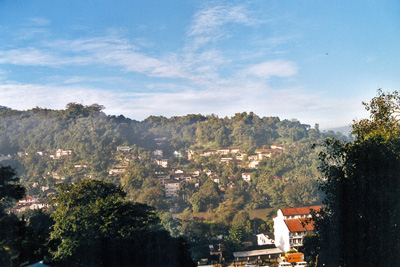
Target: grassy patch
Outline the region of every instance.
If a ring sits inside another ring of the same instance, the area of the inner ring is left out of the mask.
[[[276,217],[276,212],[271,208],[268,208],[264,209],[260,209],[252,210],[248,211],[250,218],[250,219],[259,218],[265,221],[273,220],[271,219],[274,217]],[[210,215],[209,213],[205,212],[196,212],[198,213],[193,213],[194,218],[195,217],[207,219]],[[180,214],[175,214],[174,217],[179,217]]]

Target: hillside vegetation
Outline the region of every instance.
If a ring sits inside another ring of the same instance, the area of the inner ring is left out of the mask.
[[[184,236],[194,243],[195,259],[202,256],[201,246],[220,235],[225,236],[225,245],[234,249],[243,241],[252,239],[256,233],[271,231],[272,223],[269,219],[277,208],[308,205],[321,203],[322,197],[317,189],[317,180],[321,177],[318,168],[318,152],[310,146],[329,137],[349,140],[340,133],[320,131],[317,124],[313,127],[294,120],[282,120],[277,117],[260,117],[253,113],[238,113],[231,117],[220,118],[215,115],[190,115],[168,118],[160,116],[152,116],[142,121],[137,121],[121,116],[107,115],[102,111],[104,107],[98,104],[87,106],[70,102],[63,111],[38,108],[22,111],[0,108],[0,147],[1,165],[10,165],[16,169],[22,185],[27,189],[27,194],[46,200],[49,190],[60,184],[89,179],[94,179],[121,185],[130,200],[155,207],[165,229],[169,230],[172,236]],[[249,211],[269,208],[269,214],[250,216]],[[167,184],[172,181],[180,186],[171,193],[167,189]],[[197,216],[193,213],[202,212],[205,216]]]
[[[248,209],[307,204],[319,201],[314,185],[319,176],[317,169],[317,152],[310,149],[310,144],[319,142],[327,137],[338,137],[342,139],[347,137],[333,132],[320,132],[317,124],[313,128],[296,120],[281,120],[277,117],[260,117],[252,113],[238,113],[231,117],[220,118],[214,115],[191,115],[169,118],[152,116],[140,122],[121,116],[107,116],[102,112],[103,106],[96,104],[85,106],[71,102],[64,110],[52,110],[39,108],[23,111],[0,109],[0,154],[3,160],[2,164],[16,167],[22,183],[32,195],[41,193],[41,188],[51,187],[55,182],[74,182],[86,178],[92,178],[122,184],[130,197],[136,200],[150,198],[144,194],[158,194],[162,197],[163,192],[157,192],[156,188],[163,189],[154,175],[156,171],[165,173],[175,169],[186,169],[202,171],[211,170],[219,179],[218,188],[226,189],[229,182],[233,180]],[[248,170],[245,166],[230,161],[226,164],[220,164],[220,156],[213,155],[209,157],[199,156],[204,150],[228,147],[238,147],[245,158],[257,149],[268,148],[273,144],[282,144],[285,148],[284,152],[262,160],[257,169]],[[188,200],[206,184],[207,176],[199,175],[199,187],[193,188],[188,184],[183,198],[188,206],[193,206]],[[162,168],[155,163],[153,152],[162,149],[162,158],[169,159],[168,168]],[[251,171],[251,183],[241,183],[241,174],[245,171]],[[109,175],[109,169],[124,168],[124,172],[116,175]],[[128,154],[116,151],[118,146],[127,146],[131,148]],[[70,150],[68,156],[56,156],[56,150]],[[193,151],[194,157],[189,161],[186,156],[188,150]],[[222,200],[220,197],[216,197],[215,209]],[[174,152],[180,152],[182,157],[174,157]],[[204,204],[197,211],[204,211]],[[251,200],[245,198],[251,195]]]

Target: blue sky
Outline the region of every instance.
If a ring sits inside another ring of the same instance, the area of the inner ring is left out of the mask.
[[[0,0],[0,105],[22,110],[36,107],[62,109],[71,101],[88,105],[96,103],[106,106],[105,112],[110,115],[123,115],[132,119],[142,120],[151,115],[176,116],[191,114],[215,114],[221,117],[232,116],[237,112],[252,111],[260,116],[278,116],[282,119],[297,119],[312,126],[317,122],[322,129],[349,125],[354,120],[368,116],[361,103],[375,96],[379,87],[386,91],[400,90],[400,26],[400,1],[316,1],[310,0],[274,1],[264,0],[242,1],[225,1],[161,0],[157,1],[79,0]]]

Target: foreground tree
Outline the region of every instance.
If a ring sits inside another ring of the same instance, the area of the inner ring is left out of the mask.
[[[182,239],[172,238],[167,231],[162,229],[159,223],[159,219],[156,215],[154,209],[144,204],[128,202],[124,200],[126,194],[121,188],[109,183],[92,180],[84,180],[76,184],[64,184],[59,187],[60,194],[56,197],[57,209],[52,216],[55,222],[51,236],[51,241],[57,244],[57,249],[52,252],[53,260],[55,264],[63,266],[76,266],[80,265],[91,266],[189,266],[193,265],[188,253],[188,244]]]
[[[400,128],[398,120],[400,97],[398,92],[386,93],[379,91],[379,95],[368,104],[363,103],[371,113],[370,118],[353,123],[354,142],[346,143],[331,139],[325,141],[324,150],[319,154],[322,161],[321,169],[325,178],[320,187],[325,194],[324,207],[319,216],[314,216],[318,237],[313,237],[308,244],[312,244],[318,253],[317,264],[328,266],[397,266],[400,261],[400,146]],[[306,250],[315,251],[315,249],[310,249],[305,241]]]
[[[10,166],[2,166],[0,163],[0,216],[3,214],[6,208],[10,207],[10,202],[17,201],[25,196],[25,188],[19,184],[19,180],[14,169]]]
[[[19,180],[14,169],[9,166],[5,167],[0,164],[0,266],[12,266],[14,261],[15,263],[20,254],[16,240],[20,237],[19,232],[23,227],[17,217],[13,215],[9,215],[4,211],[11,206],[11,203],[23,198],[25,194],[25,189],[19,184]]]

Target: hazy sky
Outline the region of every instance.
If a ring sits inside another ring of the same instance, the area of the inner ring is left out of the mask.
[[[394,0],[377,1],[275,0],[234,1],[150,0],[123,1],[113,0],[0,0],[0,104],[15,109],[24,110],[36,107],[62,109],[71,101],[88,105],[96,103],[106,106],[105,112],[110,115],[123,115],[132,119],[142,120],[151,115],[171,116],[198,113],[206,115],[214,113],[221,117],[232,116],[237,112],[252,111],[260,116],[278,116],[282,119],[298,118],[302,123],[313,125],[318,122],[321,128],[349,125],[353,119],[368,116],[361,103],[375,97],[378,87],[389,92],[400,88],[400,1]]]

